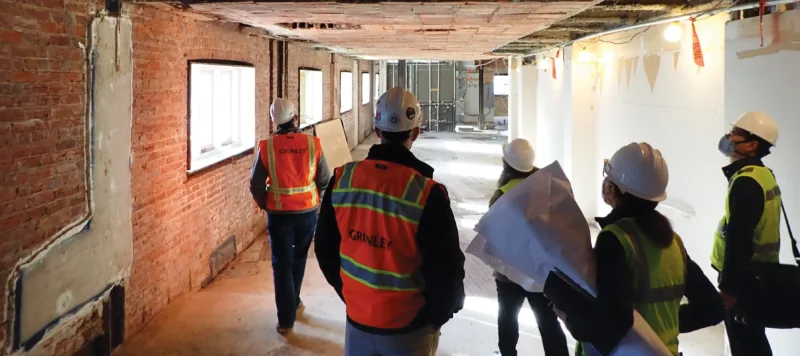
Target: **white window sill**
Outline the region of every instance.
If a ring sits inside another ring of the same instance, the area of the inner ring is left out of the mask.
[[[253,150],[254,146],[246,146],[239,144],[217,151],[212,154],[204,155],[201,158],[191,161],[190,166],[191,168],[186,172],[189,174],[195,173],[200,171],[224,160],[246,152]]]

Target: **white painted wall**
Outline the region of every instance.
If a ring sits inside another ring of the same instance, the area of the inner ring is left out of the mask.
[[[727,13],[695,22],[706,66],[698,67],[693,60],[691,24],[683,23],[683,39],[677,43],[669,43],[662,37],[666,25],[609,35],[598,41],[579,43],[564,50],[556,61],[556,79],[552,78],[550,59],[556,55],[554,51],[537,56],[536,74],[522,74],[520,89],[523,115],[534,106],[533,131],[521,120],[520,136],[533,139],[537,154],[536,164],[541,167],[558,159],[573,184],[576,199],[588,218],[610,212],[600,195],[602,161],[626,143],[646,141],[661,150],[670,166],[669,199],[659,207],[671,220],[677,232],[682,235],[690,256],[697,262],[712,281],[718,276],[709,263],[714,230],[723,213],[727,182],[720,169],[729,162],[717,150],[717,141],[730,128],[728,124],[744,111],[759,110],[773,115],[781,128],[780,144],[765,162],[776,171],[786,206],[794,220],[800,221],[800,196],[790,184],[792,177],[800,175],[800,167],[789,157],[800,150],[800,119],[800,102],[796,87],[800,80],[800,9],[792,12],[764,17],[767,47],[760,48],[758,18],[733,22],[726,27]],[[775,355],[795,355],[800,344],[800,331],[769,330],[769,335]],[[788,264],[792,259],[788,238],[783,238],[781,260]],[[593,59],[586,61],[579,60],[581,51],[588,51]],[[772,33],[777,33],[779,40],[774,41]],[[712,345],[712,352],[723,349]],[[720,328],[708,332],[719,333]],[[779,30],[772,29],[778,22]]]
[[[535,145],[537,124],[537,101],[538,77],[539,71],[535,65],[526,65],[520,67],[520,72],[519,113],[519,137],[524,138],[530,141]]]
[[[556,79],[552,78],[551,58],[556,57],[556,51],[551,51],[537,57],[537,63],[545,62],[539,66],[541,71],[537,76],[538,86],[537,92],[538,96],[536,112],[536,137],[534,145],[537,153],[535,164],[541,167],[545,166],[556,160],[560,162],[568,176],[571,180],[570,172],[566,163],[566,146],[571,144],[567,137],[567,126],[570,119],[572,110],[571,81],[569,69],[571,65],[568,61],[564,61],[567,52],[572,52],[569,48],[561,52],[559,58],[555,60]]]
[[[508,65],[507,71],[509,80],[509,94],[507,98],[508,109],[508,142],[519,137],[519,132],[521,115],[519,104],[521,83],[521,79],[519,71],[515,70],[518,66],[517,59],[513,57],[509,57],[507,61]]]
[[[777,121],[780,131],[778,144],[764,163],[774,170],[782,191],[782,197],[791,222],[796,226],[800,226],[800,191],[793,179],[800,176],[800,167],[797,163],[796,155],[800,150],[800,102],[797,88],[800,79],[800,9],[790,12],[764,17],[765,46],[760,48],[759,22],[757,17],[729,23],[726,29],[726,52],[725,99],[724,104],[726,121],[733,122],[738,115],[746,111],[760,111],[770,114]],[[800,330],[768,330],[774,355],[797,355],[800,348]],[[793,263],[788,233],[784,223],[782,233],[781,258],[782,263]]]
[[[708,261],[712,245],[712,234],[723,212],[726,179],[719,169],[728,162],[716,149],[719,137],[726,132],[723,117],[723,87],[725,67],[723,62],[724,26],[726,14],[695,23],[704,53],[706,65],[703,69],[695,65],[692,55],[691,25],[683,24],[684,34],[681,43],[670,43],[664,40],[663,33],[666,25],[653,27],[627,44],[617,45],[604,43],[589,49],[598,60],[598,78],[595,92],[596,142],[594,185],[600,187],[602,180],[601,170],[603,158],[609,158],[620,147],[632,142],[646,141],[661,151],[667,161],[670,173],[668,199],[660,209],[670,218],[677,232],[683,237],[689,254],[703,269],[710,278],[717,278]],[[598,215],[607,214],[610,209],[602,200],[598,189],[594,197]],[[605,41],[623,42],[642,29],[611,35]],[[593,85],[591,77],[582,75],[584,86]],[[669,206],[681,208],[689,217],[685,216]]]

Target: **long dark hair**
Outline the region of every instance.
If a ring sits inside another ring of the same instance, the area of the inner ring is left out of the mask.
[[[531,172],[522,172],[513,168],[503,159],[503,170],[498,180],[498,188],[499,188],[505,185],[510,181],[514,179],[522,179],[526,178],[532,174],[538,169],[534,168]]]
[[[670,246],[674,238],[674,231],[669,220],[662,214],[655,209],[659,203],[639,198],[628,193],[623,193],[621,199],[622,205],[626,210],[635,212],[634,216],[637,224],[644,234],[660,247],[665,248]]]

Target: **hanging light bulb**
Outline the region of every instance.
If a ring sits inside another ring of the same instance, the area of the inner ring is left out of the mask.
[[[539,68],[542,70],[546,70],[550,69],[550,62],[549,58],[543,58],[539,60]]]
[[[592,53],[589,52],[585,50],[584,50],[579,53],[578,58],[579,62],[588,62],[592,61],[593,57]]]
[[[664,30],[664,37],[666,41],[670,42],[675,43],[680,41],[682,37],[682,28],[680,22],[673,22]]]

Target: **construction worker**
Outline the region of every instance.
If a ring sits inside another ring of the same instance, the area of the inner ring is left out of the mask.
[[[399,87],[388,91],[379,99],[374,122],[376,132],[382,143],[372,146],[365,160],[346,164],[336,169],[323,200],[315,241],[315,251],[319,265],[327,280],[346,304],[347,317],[345,355],[352,356],[362,355],[425,356],[434,355],[438,346],[439,328],[464,306],[464,256],[459,246],[458,230],[445,187],[432,179],[433,168],[417,159],[409,150],[420,133],[419,125],[422,115],[418,101],[412,93]]]
[[[494,355],[511,356],[517,356],[516,344],[519,338],[519,329],[518,316],[523,303],[527,299],[534,313],[546,356],[565,356],[569,354],[566,338],[554,311],[550,308],[548,300],[541,291],[533,292],[527,291],[498,272],[494,272],[499,305],[498,324],[499,351]],[[531,144],[525,139],[518,138],[503,146],[503,170],[498,182],[498,188],[490,201],[490,206],[505,193],[511,190],[518,184],[537,170],[534,164],[535,153]]]
[[[597,268],[597,298],[599,307],[589,315],[560,315],[575,338],[582,342],[588,342],[604,355],[614,349],[633,324],[633,310],[638,311],[674,356],[679,354],[678,335],[717,324],[723,320],[724,308],[716,290],[697,264],[690,259],[683,246],[681,238],[674,232],[668,219],[656,210],[657,205],[666,198],[666,191],[669,175],[667,165],[659,150],[646,143],[631,143],[618,150],[611,159],[604,162],[602,192],[604,201],[613,208],[608,216],[596,219],[602,228],[594,246]],[[685,296],[689,303],[681,306],[681,299]],[[578,344],[580,350],[586,345]]]
[[[778,263],[779,247],[781,196],[776,180],[771,171],[763,165],[762,158],[768,155],[778,139],[778,129],[774,120],[768,115],[758,112],[749,112],[740,116],[729,133],[723,136],[719,143],[719,150],[732,162],[722,169],[728,180],[728,191],[725,207],[725,215],[720,222],[716,231],[711,259],[712,265],[719,273],[719,290],[728,312],[724,318],[732,355],[773,355],[763,327],[735,322],[734,317],[737,299],[750,277],[747,271],[750,261]]]
[[[279,98],[270,106],[270,117],[278,129],[270,138],[259,142],[257,154],[251,171],[250,188],[253,198],[261,209],[267,211],[267,227],[271,249],[275,296],[278,318],[277,332],[284,334],[291,330],[295,322],[297,312],[302,310],[303,306],[300,296],[308,252],[317,222],[317,211],[322,193],[326,188],[331,175],[318,138],[304,134],[298,130],[298,117],[293,103],[286,99]]]

